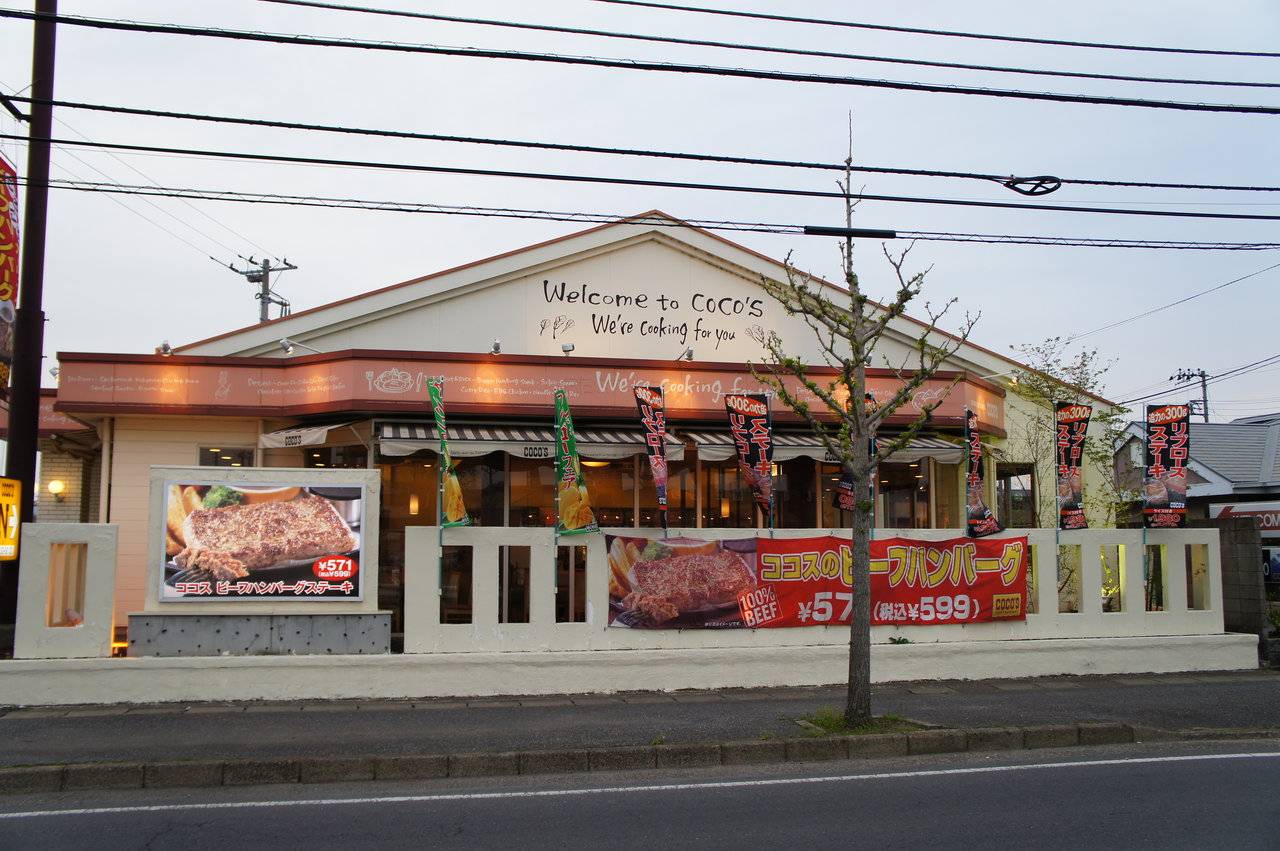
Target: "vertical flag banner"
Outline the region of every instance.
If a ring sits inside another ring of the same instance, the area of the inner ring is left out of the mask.
[[[1143,488],[1143,515],[1145,528],[1184,528],[1186,521],[1187,478],[1185,466],[1189,457],[1190,439],[1189,430],[1190,410],[1187,404],[1146,406],[1146,443]]]
[[[772,503],[773,495],[772,466],[773,448],[769,400],[766,394],[729,394],[724,397],[731,430],[737,449],[739,470],[750,487],[755,500],[772,524]]]
[[[14,325],[18,291],[19,249],[18,220],[18,199],[16,171],[4,157],[0,155],[0,389],[7,387],[14,353]]]
[[[558,389],[555,395],[556,427],[556,471],[558,516],[556,532],[560,535],[574,535],[598,531],[598,525],[591,508],[581,463],[576,446],[576,437],[568,401],[564,390]]]
[[[1059,401],[1054,403],[1057,435],[1056,441],[1057,498],[1060,530],[1088,529],[1083,503],[1082,474],[1083,448],[1092,411],[1092,406]]]
[[[635,386],[634,393],[641,421],[645,429],[647,454],[651,469],[663,529],[667,528],[667,511],[668,507],[667,494],[668,472],[666,453],[666,433],[664,393],[662,387]]]
[[[967,525],[966,530],[969,537],[982,537],[1003,531],[1004,527],[985,503],[984,494],[984,460],[982,456],[982,446],[977,426],[977,416],[973,411],[965,409],[965,438],[967,447],[966,506]]]
[[[442,397],[442,387],[438,381],[429,381],[428,391],[433,410],[435,424],[440,437],[440,474],[442,478],[441,495],[439,510],[439,526],[448,527],[469,525],[471,521],[464,502],[461,488],[448,445],[448,436]]]

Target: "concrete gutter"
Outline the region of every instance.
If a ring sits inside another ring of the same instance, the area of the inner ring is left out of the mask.
[[[1280,738],[1279,729],[1233,730],[1206,729],[1174,731],[1109,722],[959,729],[934,728],[902,733],[639,746],[389,756],[78,763],[0,767],[0,793],[17,794],[81,790],[233,786],[385,780],[394,781],[456,777],[477,777],[816,762],[964,752],[984,752],[1148,742]]]

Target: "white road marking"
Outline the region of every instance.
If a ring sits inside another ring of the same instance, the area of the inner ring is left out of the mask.
[[[1280,751],[1109,759],[875,773],[793,778],[774,778],[750,780],[545,790],[537,790],[371,797],[230,802],[216,802],[0,812],[0,821],[32,818],[169,812],[381,804],[393,804],[556,797],[759,787],[819,783],[849,782],[1009,772],[1016,771],[1065,769],[1107,766],[1250,759],[1280,759]]]

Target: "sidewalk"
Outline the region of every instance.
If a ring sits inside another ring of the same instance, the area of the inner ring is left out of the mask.
[[[843,687],[804,688],[465,700],[159,705],[17,709],[0,714],[0,766],[132,761],[335,758],[588,748],[795,738],[806,734],[793,720],[820,708],[843,706]],[[962,728],[1110,722],[1171,730],[1204,729],[1280,729],[1280,671],[930,682],[886,684],[873,688],[873,712],[890,713],[931,725]]]

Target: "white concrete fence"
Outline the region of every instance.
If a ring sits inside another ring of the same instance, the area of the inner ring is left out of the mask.
[[[440,531],[437,527],[412,527],[406,530],[405,653],[435,653],[762,648],[847,644],[848,626],[815,626],[775,629],[640,630],[608,628],[608,570],[604,534],[560,539],[560,548],[586,547],[585,610],[581,623],[557,619],[555,545],[550,529],[497,527],[444,529],[444,548],[470,550],[470,623],[442,623]],[[1051,529],[1010,529],[999,537],[1027,535],[1032,549],[1027,620],[954,625],[874,627],[872,643],[887,644],[891,638],[904,638],[914,644],[1003,641],[1023,639],[1110,639],[1167,636],[1206,636],[1223,634],[1221,563],[1216,529],[1156,530],[1097,529],[1057,533]],[[528,622],[504,622],[501,568],[504,547],[528,548]],[[881,530],[875,536],[943,540],[963,535],[957,530]],[[670,534],[710,539],[742,538],[752,533],[737,529],[670,530]],[[632,537],[661,538],[661,531],[626,528],[606,531]],[[832,534],[833,530],[777,530],[778,538]],[[1144,571],[1143,542],[1152,562],[1160,570]],[[1155,576],[1161,588],[1150,588],[1149,576]]]

